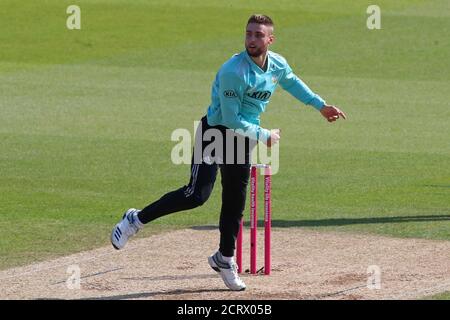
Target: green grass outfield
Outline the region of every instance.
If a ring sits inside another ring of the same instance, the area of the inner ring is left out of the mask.
[[[263,127],[282,129],[280,171],[273,179],[273,225],[278,228],[303,227],[394,236],[450,240],[450,111],[448,102],[450,98],[450,11],[447,0],[421,1],[417,0],[377,1],[382,11],[382,30],[366,29],[366,8],[373,1],[220,1],[168,1],[70,0],[25,1],[1,0],[0,5],[0,132],[0,268],[10,267],[109,244],[109,232],[124,210],[133,206],[141,208],[165,193],[186,183],[189,177],[189,166],[171,164],[170,153],[175,143],[169,139],[175,128],[193,129],[193,121],[200,119],[209,104],[211,84],[220,65],[234,53],[243,49],[245,23],[250,13],[261,12],[271,15],[276,24],[277,43],[271,48],[286,57],[297,74],[330,103],[340,105],[349,118],[330,125],[313,109],[302,105],[279,88],[262,119]],[[175,214],[156,221],[142,233],[147,235],[175,228],[218,223],[221,187],[219,182],[206,205],[192,211]],[[66,7],[74,2],[81,7],[82,30],[66,30]]]
[[[424,298],[426,300],[450,300],[450,291],[439,294]]]

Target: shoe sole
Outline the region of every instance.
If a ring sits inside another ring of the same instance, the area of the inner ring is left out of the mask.
[[[111,243],[113,247],[117,250],[120,250],[120,248],[119,248],[113,243],[112,236],[111,237]]]
[[[117,224],[116,225],[113,229],[112,233],[111,234],[111,238],[110,238],[112,246],[117,250],[120,250],[124,248],[125,246],[121,248],[118,247],[114,244],[113,239],[114,233],[119,224],[125,219],[126,219],[126,216],[128,212],[130,212],[131,209],[128,209],[130,210],[126,210],[128,211],[124,213],[122,217],[122,221]],[[132,209],[135,210],[137,209]]]
[[[114,248],[114,249],[118,250],[122,249],[118,247],[114,244],[113,240],[114,232],[116,229],[117,225],[116,225],[111,233],[111,237],[110,239],[111,243]]]
[[[113,229],[113,231],[112,231],[110,240],[113,247],[117,250],[121,250],[122,248],[117,247],[114,243],[113,240],[114,232],[119,224],[121,223],[119,222]],[[125,219],[128,212],[130,212],[130,210],[137,210],[135,209],[131,209],[127,210],[123,215],[122,218],[123,221]]]

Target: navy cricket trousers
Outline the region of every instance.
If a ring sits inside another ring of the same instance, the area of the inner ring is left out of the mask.
[[[250,154],[257,142],[246,137],[226,134],[227,128],[223,126],[209,126],[205,115],[196,133],[190,180],[188,184],[163,196],[143,209],[138,215],[141,222],[145,224],[158,218],[176,212],[192,209],[202,205],[207,201],[212,192],[218,171],[221,173],[222,195],[222,203],[219,222],[220,238],[219,251],[225,256],[230,257],[234,255],[235,245],[240,223],[245,207],[247,188],[250,172]],[[223,150],[218,154],[218,148],[213,148],[211,154],[207,154],[209,145],[216,140],[209,135],[205,139],[205,133],[212,128],[216,134],[221,132]],[[194,160],[197,148],[201,148],[202,152],[200,158]],[[233,156],[227,157],[227,150],[229,156],[230,148],[233,148]]]

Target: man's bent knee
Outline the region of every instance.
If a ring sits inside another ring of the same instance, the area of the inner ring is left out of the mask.
[[[195,193],[191,195],[191,201],[197,206],[201,206],[209,199],[210,193],[206,194],[207,193]]]

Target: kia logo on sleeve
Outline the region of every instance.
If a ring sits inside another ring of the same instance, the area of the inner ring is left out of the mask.
[[[237,95],[234,90],[228,90],[224,91],[224,96],[228,98],[236,98],[237,96]]]

